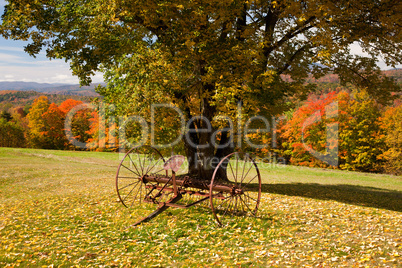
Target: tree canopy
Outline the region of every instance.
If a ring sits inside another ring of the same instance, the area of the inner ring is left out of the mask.
[[[380,77],[380,71],[376,64],[376,58],[380,55],[389,66],[401,63],[401,3],[393,0],[316,0],[296,1],[292,0],[262,1],[213,0],[195,1],[111,0],[9,0],[6,6],[0,31],[3,37],[30,41],[25,50],[31,55],[35,55],[45,48],[48,58],[62,58],[70,62],[73,73],[78,76],[83,84],[90,83],[90,75],[99,70],[104,71],[108,86],[100,90],[106,101],[116,104],[116,112],[122,114],[149,113],[149,104],[165,102],[172,103],[183,111],[187,119],[199,114],[210,120],[221,114],[233,116],[240,101],[244,114],[274,115],[287,108],[293,99],[306,96],[314,88],[304,83],[309,74],[319,77],[330,72],[339,74],[342,82],[351,82],[364,87],[380,101],[386,101],[392,91],[400,90],[388,78]],[[218,126],[214,125],[211,131],[191,133],[190,138],[195,144],[211,144],[203,149],[186,147],[188,156],[201,151],[204,155],[221,157],[223,153],[233,150],[233,145],[221,151],[208,141]],[[370,57],[354,56],[350,50],[350,45],[357,42]],[[205,127],[205,121],[193,121],[189,127],[196,130]],[[230,135],[229,131],[223,131],[219,142],[226,143]]]

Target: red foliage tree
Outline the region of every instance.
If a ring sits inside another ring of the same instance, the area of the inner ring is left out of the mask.
[[[45,128],[41,133],[45,139],[45,143],[43,144],[43,148],[48,149],[65,149],[68,143],[68,142],[65,136],[64,129],[64,118],[65,114],[60,110],[56,104],[52,103],[47,110],[42,116],[44,123]]]
[[[73,108],[79,105],[83,104],[83,102],[81,101],[76,100],[72,99],[67,99],[62,103],[60,104],[59,109],[66,114]]]
[[[78,107],[80,108],[71,115],[72,117],[71,123],[66,126],[71,129],[72,138],[78,141],[84,143],[89,143],[92,139],[92,134],[90,133],[91,123],[91,118],[93,117],[93,113],[90,109],[83,107]],[[64,113],[65,117],[71,110],[79,105],[83,105],[84,102],[71,99],[67,99],[67,100],[60,104],[59,108]],[[70,149],[77,149],[69,144]]]

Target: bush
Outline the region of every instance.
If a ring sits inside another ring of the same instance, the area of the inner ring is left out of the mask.
[[[26,142],[24,134],[24,129],[18,124],[14,122],[5,120],[4,118],[0,118],[0,147],[26,147]]]

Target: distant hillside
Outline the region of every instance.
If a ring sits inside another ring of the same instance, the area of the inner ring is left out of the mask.
[[[340,81],[338,75],[334,74],[328,74],[318,79],[314,79],[313,77],[308,78],[307,81],[309,83],[339,83]],[[382,71],[382,72],[385,76],[394,78],[395,79],[397,83],[402,83],[402,69],[394,69],[390,70],[386,70]]]
[[[339,76],[336,74],[328,74],[318,79],[316,79],[311,75],[307,78],[306,82],[308,83],[327,84],[338,84],[340,83]],[[389,70],[385,70],[381,72],[386,76],[391,77],[395,79],[397,83],[401,84],[402,82],[402,69],[393,69]],[[292,81],[292,80],[289,75],[281,75],[282,79],[288,82]]]
[[[33,95],[32,91],[47,94],[52,94],[70,96],[76,96],[99,97],[99,94],[94,91],[95,87],[99,85],[99,83],[95,83],[90,86],[86,86],[80,87],[79,85],[63,84],[50,84],[46,83],[24,82],[0,82],[0,95],[3,90],[26,91],[30,91]],[[318,79],[311,77],[307,79],[307,83],[317,83],[319,88],[324,88],[333,90],[339,86],[339,77],[335,74],[330,74]],[[400,84],[402,83],[402,69],[393,69],[391,70],[383,71],[384,75],[392,77]],[[286,81],[291,81],[290,76],[283,75],[282,78]]]
[[[19,90],[17,91],[33,90],[51,88],[67,85],[68,84],[56,83],[52,84],[46,83],[26,82],[18,81],[15,81],[11,82],[0,82],[0,90]]]
[[[8,90],[0,91],[0,111],[4,110],[8,110],[13,107],[24,107],[32,105],[35,99],[36,99],[40,96],[47,96],[50,103],[55,103],[59,105],[65,100],[70,99],[80,100],[84,102],[90,102],[94,98],[90,96],[67,95],[55,94],[50,94],[42,93],[34,91],[22,91]]]
[[[46,83],[26,82],[0,82],[0,91],[6,90],[25,91],[33,91],[50,94],[69,95],[84,96],[88,96],[92,97],[99,96],[95,91],[94,88],[99,85],[99,83],[95,83],[90,86],[86,86],[80,87],[79,85],[63,84],[57,84],[59,83],[51,84]]]
[[[393,77],[398,83],[402,83],[402,69],[394,69],[390,70],[384,71],[383,72],[386,76]]]

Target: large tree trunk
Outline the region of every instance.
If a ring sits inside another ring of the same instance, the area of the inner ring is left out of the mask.
[[[231,141],[230,132],[226,130],[221,131],[221,137],[218,143],[215,136],[217,130],[210,125],[208,126],[212,121],[216,109],[208,104],[207,100],[204,100],[204,109],[201,117],[192,118],[189,125],[189,132],[183,136],[183,140],[188,161],[188,173],[192,178],[210,180],[212,177],[215,170],[222,158],[234,151],[233,138]],[[222,180],[227,180],[226,171],[226,166],[222,164],[222,168],[218,170],[217,176]],[[187,111],[189,119],[189,111]]]
[[[199,148],[192,146],[196,143],[190,142],[185,138],[184,142],[186,154],[188,161],[188,175],[194,178],[199,179],[203,179],[210,180],[216,168],[221,160],[227,155],[233,152],[234,148],[233,143],[230,144],[224,148],[215,149],[210,142],[207,148]],[[222,180],[227,180],[226,171],[226,167],[224,163],[218,171],[217,176]],[[222,138],[219,144],[226,144],[222,142],[225,140],[228,141],[230,133],[226,132],[222,134]],[[212,138],[212,133],[197,133],[203,138]],[[195,140],[199,139],[197,136]],[[198,134],[190,136],[196,136]]]

